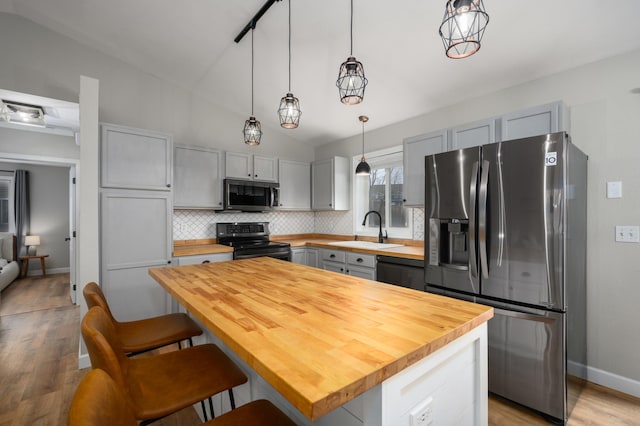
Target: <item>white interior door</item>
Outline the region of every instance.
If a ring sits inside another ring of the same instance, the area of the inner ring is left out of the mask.
[[[76,229],[76,171],[75,166],[71,166],[69,170],[69,237],[68,235],[69,243],[69,263],[70,279],[69,283],[70,289],[70,295],[72,303],[76,305],[76,285],[77,281],[76,274],[76,237],[75,239]]]

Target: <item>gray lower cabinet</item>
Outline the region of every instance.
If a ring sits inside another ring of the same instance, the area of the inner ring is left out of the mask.
[[[222,209],[222,181],[221,152],[210,148],[187,146],[176,146],[174,152],[174,170],[173,174],[174,184],[174,208]]]
[[[166,291],[148,275],[148,268],[168,266],[171,262],[171,193],[155,191],[112,190],[101,190],[100,199],[101,282],[102,287],[115,317],[122,322],[160,315],[166,313]]]
[[[341,273],[371,280],[375,280],[376,276],[376,256],[372,255],[353,252],[348,252],[340,250],[326,249],[320,249],[320,264],[322,269],[328,270],[334,272]]]
[[[314,267],[318,267],[318,255],[319,249],[310,247],[292,247],[292,262],[294,263],[301,264]]]

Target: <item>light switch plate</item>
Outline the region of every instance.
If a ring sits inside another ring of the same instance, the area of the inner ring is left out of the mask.
[[[616,226],[615,229],[616,236],[615,237],[615,241],[617,242],[640,243],[640,226]]]
[[[618,181],[614,181],[616,182],[607,182],[607,198],[622,198],[622,182]]]

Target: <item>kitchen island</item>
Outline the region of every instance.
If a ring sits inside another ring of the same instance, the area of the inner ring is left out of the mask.
[[[157,281],[197,319],[287,401],[297,412],[281,407],[299,423],[337,424],[335,419],[325,422],[339,409],[357,398],[360,405],[347,411],[360,425],[411,425],[411,417],[426,413],[439,423],[487,424],[487,354],[486,323],[493,315],[493,308],[264,257],[218,263],[149,269],[149,273]],[[253,398],[268,396],[252,385],[251,394]]]

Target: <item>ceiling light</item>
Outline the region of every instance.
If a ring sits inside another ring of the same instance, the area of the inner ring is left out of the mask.
[[[2,100],[2,107],[0,111],[0,117],[4,119],[6,122],[37,127],[47,127],[44,118],[45,113],[43,107],[40,106],[5,100]]]
[[[446,4],[446,8],[442,23],[438,32],[442,38],[445,50],[447,56],[454,59],[463,58],[470,56],[477,52],[481,46],[481,40],[489,20],[489,15],[487,14],[482,0],[449,0]]]
[[[350,34],[351,46],[350,54],[346,61],[341,65],[336,85],[339,89],[340,100],[343,104],[352,105],[361,103],[363,100],[365,88],[368,82],[365,76],[363,66],[361,62],[357,61],[353,54],[353,0],[351,0],[351,13]]]
[[[366,116],[359,116],[359,119],[362,123],[362,158],[355,171],[356,175],[369,175],[371,170],[370,165],[366,162],[364,152],[364,124],[370,119]]]
[[[291,0],[289,0],[289,76],[289,88],[287,94],[281,99],[278,111],[281,127],[291,129],[298,128],[301,112],[298,99],[291,92]]]
[[[253,77],[254,69],[254,37],[255,23],[253,23],[251,31],[251,115],[249,119],[245,121],[243,132],[245,144],[253,146],[256,146],[260,144],[262,134],[260,122],[254,117],[254,75]]]

